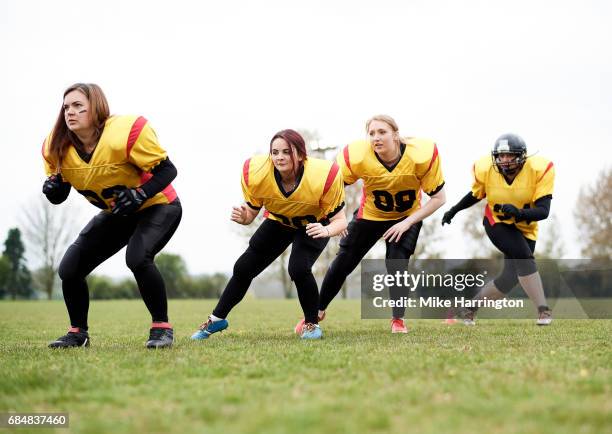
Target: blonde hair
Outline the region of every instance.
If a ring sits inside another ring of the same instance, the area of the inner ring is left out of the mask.
[[[380,121],[384,122],[390,126],[392,130],[396,135],[398,145],[406,140],[400,136],[399,132],[399,128],[395,120],[391,116],[383,114],[373,115],[369,120],[366,121],[366,127],[365,125],[366,134],[369,130],[369,127],[372,121]]]
[[[391,127],[393,131],[399,134],[399,128],[396,122],[391,116],[382,114],[379,114],[372,117],[366,122],[366,127],[365,125],[366,132],[368,132],[370,123],[373,121],[381,121],[386,123]]]

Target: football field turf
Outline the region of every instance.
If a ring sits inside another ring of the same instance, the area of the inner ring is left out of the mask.
[[[388,320],[361,320],[359,301],[335,300],[322,324],[324,340],[303,342],[292,331],[301,314],[297,300],[245,300],[231,313],[229,329],[205,341],[191,342],[188,338],[213,307],[213,300],[170,300],[170,317],[175,329],[175,347],[169,350],[145,350],[149,321],[142,301],[92,301],[90,313],[91,348],[63,350],[47,350],[46,343],[65,333],[68,323],[63,301],[0,302],[0,369],[0,412],[69,412],[70,432],[251,433],[314,433],[407,432],[430,433],[612,433],[612,359],[611,352],[612,320],[556,320],[551,327],[538,327],[528,320],[481,320],[475,328],[459,324],[448,326],[437,320],[408,321],[408,335],[390,335]],[[14,432],[49,433],[49,429],[20,429]]]

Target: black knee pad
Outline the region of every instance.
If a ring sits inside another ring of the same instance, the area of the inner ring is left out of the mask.
[[[530,275],[537,272],[537,267],[535,261],[533,257],[529,258],[523,259],[514,259],[515,268],[516,268],[518,276],[525,276]]]
[[[508,257],[504,257],[504,267],[501,273],[494,279],[494,283],[497,289],[504,294],[508,294],[516,285],[518,281],[514,260]]]
[[[506,295],[515,287],[518,282],[518,278],[514,275],[515,276],[511,276],[502,274],[494,279],[494,283],[497,289],[502,293]]]

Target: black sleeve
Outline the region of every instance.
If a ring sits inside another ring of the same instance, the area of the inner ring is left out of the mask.
[[[431,197],[432,196],[438,193],[444,187],[445,183],[446,182],[442,182],[439,186],[432,191],[428,193],[426,192],[427,195]]]
[[[470,207],[479,202],[480,200],[473,196],[471,192],[468,192],[458,203],[451,208],[453,215],[462,210]]]
[[[145,191],[146,195],[150,198],[161,191],[168,186],[177,175],[177,169],[170,160],[168,157],[151,170],[152,178],[142,185],[140,187]]]
[[[526,208],[520,210],[520,215],[518,220],[533,221],[538,221],[546,219],[549,215],[552,195],[548,195],[540,198],[534,202],[535,206],[534,208]]]
[[[45,194],[49,202],[55,205],[62,203],[66,200],[71,190],[71,184],[67,182],[63,182],[60,184],[60,188],[49,194]]]

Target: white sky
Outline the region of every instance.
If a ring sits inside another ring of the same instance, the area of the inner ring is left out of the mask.
[[[580,184],[595,181],[597,172],[610,162],[612,122],[612,3],[604,1],[318,1],[302,2],[280,1],[175,2],[161,1],[56,1],[6,0],[0,3],[0,145],[6,160],[3,172],[5,206],[0,214],[0,237],[3,241],[9,228],[17,225],[23,207],[38,196],[44,178],[39,147],[56,119],[64,89],[77,80],[101,84],[114,114],[141,114],[148,118],[180,173],[174,184],[184,206],[183,223],[165,250],[183,255],[192,273],[230,271],[244,244],[234,233],[228,217],[232,205],[241,203],[239,176],[244,159],[267,148],[270,137],[279,129],[317,129],[324,145],[341,145],[363,136],[363,122],[376,112],[394,115],[404,135],[430,137],[438,143],[447,185],[449,207],[470,189],[472,162],[489,151],[497,135],[513,131],[524,137],[529,149],[553,159],[558,174],[552,209],[560,219],[569,257],[580,257],[572,212]],[[448,229],[448,257],[464,257],[459,220]],[[121,253],[97,270],[112,275],[128,275]],[[82,225],[97,211],[73,191],[69,205],[81,209]]]

